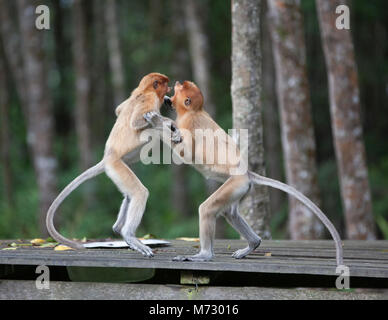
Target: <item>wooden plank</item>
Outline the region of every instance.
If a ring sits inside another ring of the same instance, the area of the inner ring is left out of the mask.
[[[384,289],[377,289],[339,290],[316,288],[318,289],[304,288],[289,288],[243,287],[223,287],[170,285],[132,284],[124,284],[73,282],[59,282],[51,281],[49,290],[38,290],[35,285],[35,281],[7,280],[0,281],[0,300],[29,300],[33,299],[38,300],[70,299],[75,300],[108,300],[112,299],[129,300],[153,300],[155,299],[166,300],[248,300],[252,299],[257,300],[324,300],[328,299],[333,300],[384,300],[388,299],[388,290]]]
[[[333,241],[264,241],[260,248],[246,258],[241,260],[232,259],[231,255],[234,250],[246,246],[246,242],[239,240],[216,240],[215,245],[216,258],[209,262],[173,262],[172,258],[177,255],[193,254],[198,251],[199,243],[173,240],[171,246],[154,249],[155,257],[151,259],[143,257],[138,253],[127,249],[93,249],[78,251],[74,250],[58,252],[50,248],[25,247],[14,250],[0,250],[0,264],[64,266],[115,267],[140,268],[155,268],[189,270],[233,271],[275,273],[303,274],[336,275],[335,252]],[[350,276],[388,278],[388,241],[344,241],[344,262],[350,269]],[[2,241],[1,247],[6,246],[10,241]],[[265,256],[265,252],[270,252],[272,256]]]

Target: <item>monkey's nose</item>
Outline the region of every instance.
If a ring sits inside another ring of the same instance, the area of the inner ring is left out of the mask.
[[[172,106],[172,102],[170,97],[166,96],[164,96],[164,104],[169,107],[171,108]]]

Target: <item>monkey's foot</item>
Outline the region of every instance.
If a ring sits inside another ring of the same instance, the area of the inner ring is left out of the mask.
[[[173,258],[173,261],[184,261],[201,262],[208,261],[212,260],[213,256],[212,254],[208,253],[198,253],[198,254],[191,256],[177,256]]]
[[[127,237],[129,238],[124,237],[124,239],[131,249],[135,250],[139,252],[143,255],[148,257],[152,257],[154,256],[153,252],[151,248],[145,245],[139,240],[135,237]]]
[[[121,235],[121,228],[117,225],[115,224],[112,228],[113,232],[119,235]]]
[[[247,246],[246,248],[240,249],[236,251],[232,254],[232,258],[233,257],[237,259],[241,259],[243,258],[252,252],[260,245],[261,241],[261,240],[253,244]]]

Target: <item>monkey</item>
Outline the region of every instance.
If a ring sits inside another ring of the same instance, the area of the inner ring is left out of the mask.
[[[173,143],[179,143],[182,139],[175,123],[171,119],[160,116],[160,109],[163,103],[163,97],[172,89],[168,87],[169,77],[159,73],[150,73],[142,78],[137,88],[133,90],[129,98],[123,102],[115,109],[116,119],[106,143],[102,160],[84,172],[72,181],[55,199],[48,210],[46,218],[46,226],[51,236],[57,241],[76,249],[84,249],[82,244],[64,237],[55,229],[53,221],[56,210],[66,197],[82,183],[104,172],[114,183],[123,194],[124,198],[116,221],[113,227],[113,231],[121,235],[130,247],[148,257],[153,257],[152,249],[143,244],[136,238],[135,233],[143,215],[149,193],[148,189],[143,185],[126,163],[130,164],[138,161],[141,148],[145,143],[140,137],[142,130],[151,127],[161,134],[163,139],[170,136]],[[163,130],[168,130],[169,135],[162,135]]]
[[[232,256],[237,259],[244,258],[258,247],[262,240],[251,228],[239,213],[239,205],[254,184],[272,187],[279,189],[295,197],[309,208],[322,222],[329,230],[335,242],[336,250],[336,261],[338,265],[343,265],[343,256],[340,236],[333,225],[323,212],[310,200],[294,188],[281,182],[265,177],[248,170],[245,174],[231,174],[231,169],[235,169],[242,160],[239,150],[233,139],[223,130],[218,125],[203,108],[204,98],[199,88],[193,82],[185,81],[181,84],[178,80],[174,88],[174,95],[170,99],[167,95],[164,99],[165,103],[173,107],[177,114],[176,122],[183,138],[183,142],[179,146],[185,146],[184,152],[176,150],[178,145],[173,150],[181,159],[187,150],[192,152],[192,158],[197,159],[200,155],[204,160],[207,147],[205,142],[200,148],[195,142],[195,129],[207,129],[222,134],[213,136],[215,140],[224,140],[226,146],[236,150],[236,159],[230,158],[223,164],[218,157],[214,157],[214,163],[203,161],[203,165],[195,163],[192,165],[207,178],[213,179],[224,183],[199,206],[200,234],[200,252],[192,256],[177,256],[172,260],[179,261],[208,261],[214,257],[213,246],[215,231],[216,218],[218,214],[223,215],[231,226],[248,241],[248,247],[234,251]],[[213,143],[210,148],[217,149],[217,143]]]

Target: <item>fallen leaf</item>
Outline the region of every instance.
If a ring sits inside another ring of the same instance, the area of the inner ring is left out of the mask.
[[[140,239],[140,240],[151,239],[156,239],[157,237],[155,235],[151,234],[147,234],[145,235],[141,238]]]
[[[58,243],[45,243],[41,245],[36,247],[41,248],[54,247],[58,245]]]
[[[175,239],[177,240],[187,241],[194,242],[198,242],[201,240],[198,238],[182,237],[178,238]]]
[[[87,238],[85,237],[84,236],[81,240],[81,242],[87,242]]]
[[[263,255],[267,257],[273,256],[272,255],[272,253],[271,252],[267,252]]]
[[[3,250],[15,250],[18,248],[16,247],[10,247],[6,248],[1,249]]]
[[[14,243],[9,244],[9,246],[14,247],[30,246],[32,246],[32,243],[18,243],[12,242]]]
[[[33,245],[37,245],[37,246],[41,245],[46,242],[46,240],[37,238],[38,239],[34,239],[29,242]]]
[[[230,250],[231,249],[231,245],[230,244],[227,246],[227,250]]]
[[[74,249],[65,245],[59,245],[55,247],[54,250],[57,251],[61,251],[74,250]]]

